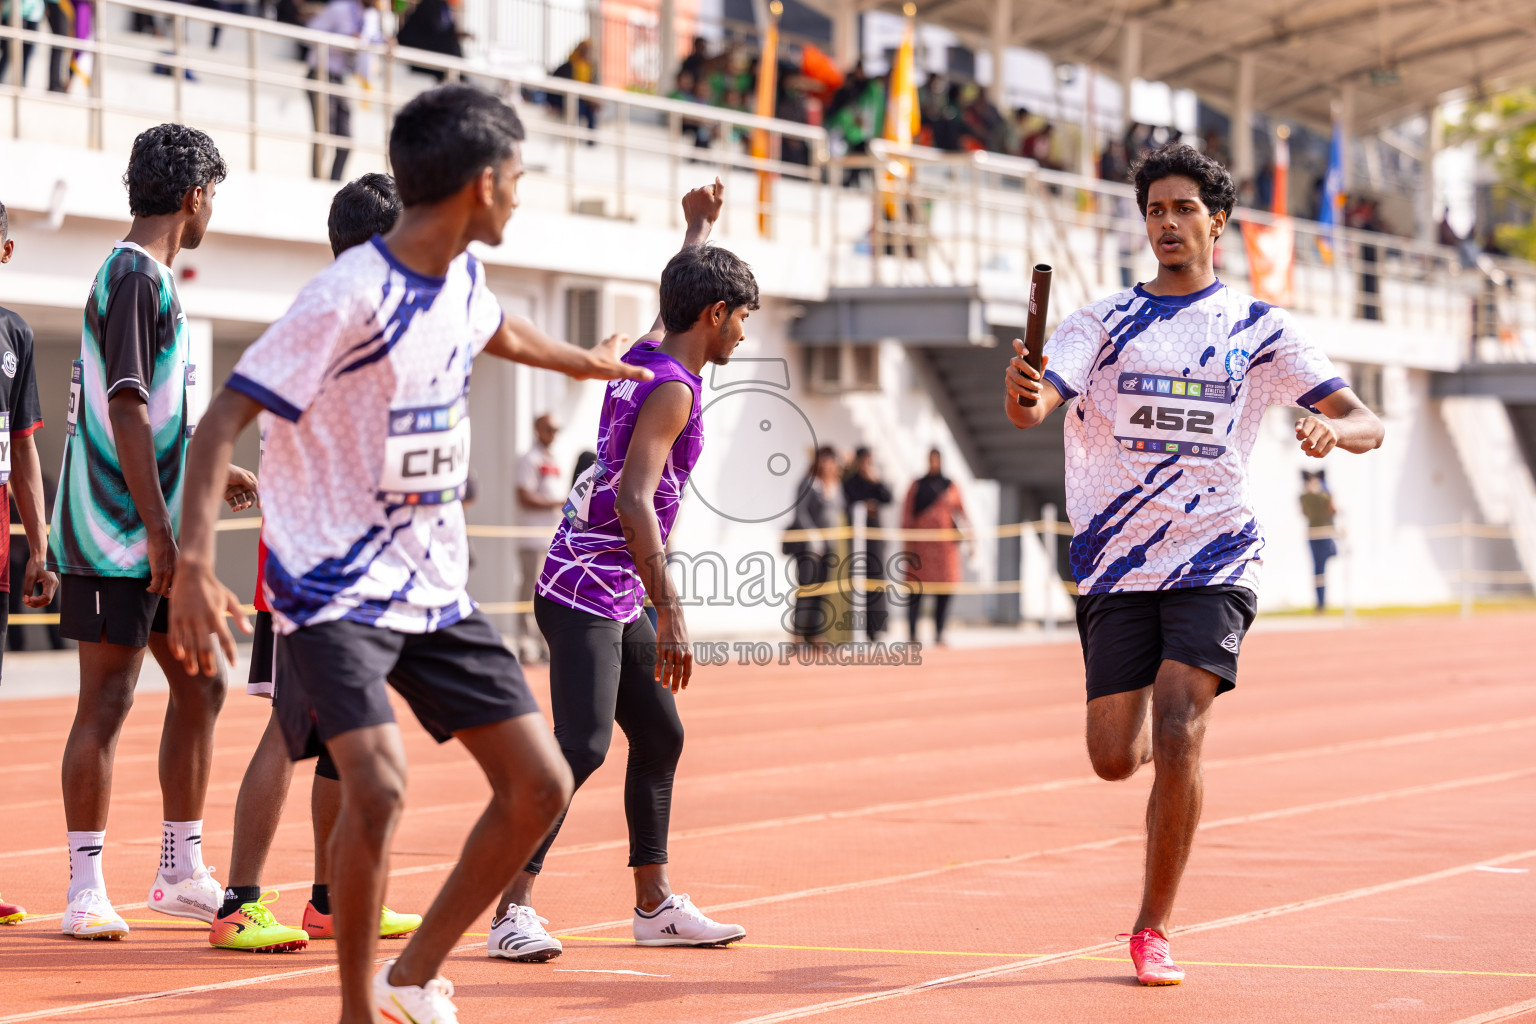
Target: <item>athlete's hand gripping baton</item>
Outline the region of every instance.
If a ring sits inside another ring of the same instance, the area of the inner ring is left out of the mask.
[[[1024,338],[1026,362],[1036,371],[1040,370],[1042,362],[1042,352],[1045,341],[1045,329],[1053,270],[1049,265],[1037,264],[1032,273]],[[1016,399],[1021,407],[1035,407],[1037,399],[1020,396]]]

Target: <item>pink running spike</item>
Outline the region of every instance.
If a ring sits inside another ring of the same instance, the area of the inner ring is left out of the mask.
[[[1130,953],[1140,983],[1147,986],[1178,985],[1185,979],[1184,969],[1172,961],[1168,939],[1151,928],[1147,928],[1135,934],[1122,934],[1116,937],[1129,940]]]

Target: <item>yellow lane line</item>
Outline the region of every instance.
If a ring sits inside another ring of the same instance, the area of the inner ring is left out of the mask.
[[[1305,970],[1509,977],[1536,978],[1536,973],[1390,967],[1194,961],[1178,958],[1182,965]],[[912,955],[1015,959],[1047,956],[1053,954],[922,950],[861,947],[841,947],[748,943],[736,943],[735,948],[743,948]],[[555,936],[563,941],[631,943],[632,939],[578,935]],[[1128,957],[1095,956],[1087,955],[1075,959],[1124,963],[1129,963]]]

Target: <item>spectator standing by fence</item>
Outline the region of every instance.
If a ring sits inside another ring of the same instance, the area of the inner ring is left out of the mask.
[[[406,16],[396,37],[400,46],[424,50],[455,58],[463,58],[461,39],[463,35],[456,22],[453,7],[449,0],[421,0]],[[432,77],[441,84],[447,74],[441,69],[413,66],[412,70]]]
[[[880,479],[869,447],[858,447],[855,452],[852,467],[843,484],[843,492],[850,522],[855,522],[854,516],[864,515],[864,524],[871,532],[882,528],[882,508],[894,500],[890,488]],[[886,597],[883,589],[867,591],[864,603],[866,632],[870,640],[878,640],[886,630],[888,621]],[[883,539],[868,537],[865,542],[866,566],[864,576],[870,580],[885,580],[886,576],[884,563],[886,547]]]
[[[1326,565],[1338,552],[1335,536],[1335,524],[1336,508],[1331,495],[1326,489],[1322,471],[1303,473],[1304,490],[1299,499],[1308,524],[1309,545],[1313,560],[1316,603],[1315,609],[1320,615],[1325,609]]]
[[[796,579],[800,589],[793,608],[790,632],[802,643],[808,643],[829,632],[833,623],[835,606],[830,593],[804,591],[829,581],[837,556],[837,541],[829,536],[813,536],[802,539],[793,536],[783,544],[783,553],[794,558],[796,566]],[[801,483],[790,530],[795,532],[831,530],[842,524],[844,508],[840,465],[835,450],[828,445],[818,449],[811,471]]]
[[[377,12],[380,0],[330,0],[308,25],[312,30],[333,33],[366,44],[379,44],[384,42],[378,21],[369,17],[369,11]],[[351,103],[345,96],[333,93],[326,96],[312,90],[309,94],[317,135],[324,126],[326,135],[351,138]],[[350,75],[358,70],[358,55],[354,50],[340,46],[329,46],[327,58],[326,79],[333,86],[343,86]],[[329,175],[330,180],[343,181],[350,149],[336,147]],[[322,179],[325,143],[317,141],[313,146],[312,175]],[[310,79],[319,79],[319,47],[309,54]]]
[[[34,32],[38,30],[44,13],[42,0],[21,0],[19,13],[22,29]],[[16,82],[17,87],[24,86],[26,77],[34,47],[33,42],[25,42],[21,44],[22,57],[21,64],[22,70]],[[8,39],[0,42],[0,80],[4,80],[9,68],[13,41]],[[0,20],[9,27],[12,17],[12,4],[16,0],[6,0],[0,7]]]
[[[916,584],[908,605],[909,640],[916,641],[924,586],[932,584],[944,589],[933,594],[935,644],[942,644],[950,597],[949,587],[962,579],[959,539],[943,538],[903,541],[904,547],[911,557],[904,569],[906,582]],[[912,530],[954,530],[967,520],[959,489],[942,473],[942,454],[936,448],[929,451],[929,472],[914,482],[908,490],[903,509],[902,528]]]
[[[519,526],[554,530],[561,520],[561,511],[568,492],[563,475],[550,447],[558,436],[559,424],[551,414],[545,413],[536,418],[533,425],[537,441],[518,460],[515,484]],[[516,542],[519,572],[517,601],[532,603],[536,583],[549,547],[549,536],[519,538]],[[531,612],[525,612],[518,615],[519,657],[525,663],[544,663],[548,657],[547,646]]]

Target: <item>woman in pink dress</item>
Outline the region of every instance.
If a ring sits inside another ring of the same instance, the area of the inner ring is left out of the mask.
[[[957,529],[960,523],[968,521],[959,490],[942,472],[942,454],[936,448],[929,451],[929,473],[912,483],[903,506],[902,525],[903,529],[940,530]],[[909,638],[915,642],[923,592],[928,584],[952,584],[960,582],[962,577],[958,539],[904,541],[903,549],[910,553],[910,564],[904,568],[904,579],[918,585],[908,607]],[[933,594],[936,644],[942,644],[950,593],[942,591]]]

